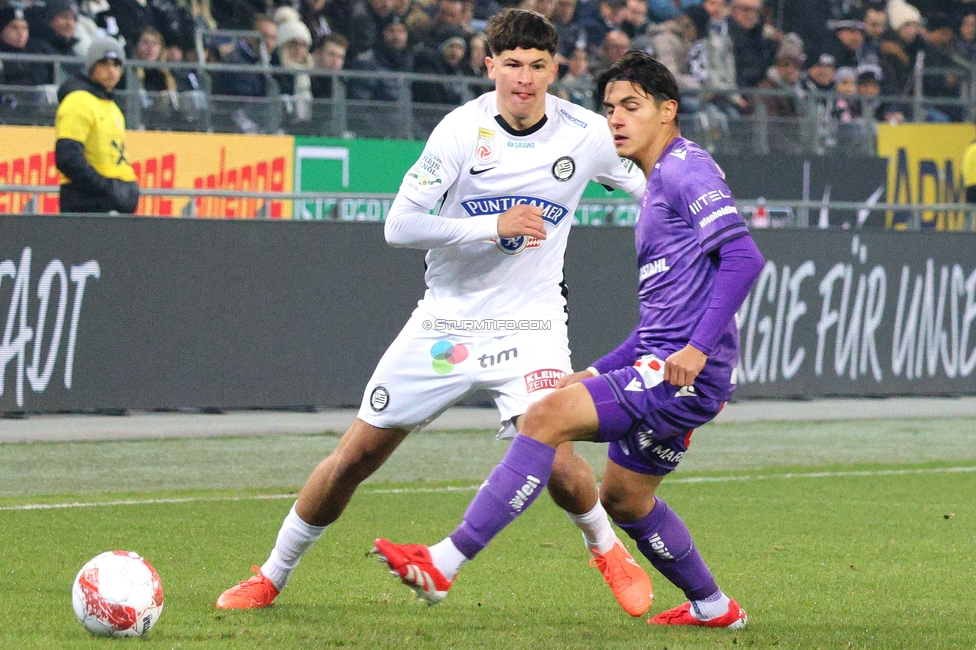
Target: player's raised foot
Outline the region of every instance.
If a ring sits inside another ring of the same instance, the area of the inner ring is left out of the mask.
[[[618,539],[614,545],[605,555],[591,549],[593,557],[589,565],[600,570],[606,583],[610,586],[614,596],[623,609],[632,616],[637,617],[642,616],[650,609],[653,599],[652,583],[646,572],[633,558]]]
[[[747,622],[747,614],[734,600],[730,600],[728,611],[723,615],[711,619],[701,620],[692,615],[690,602],[658,614],[647,621],[649,624],[668,625],[682,625],[732,629],[736,630],[744,628]]]
[[[223,592],[217,600],[215,605],[219,609],[250,609],[269,607],[278,595],[279,591],[270,580],[263,575],[258,566],[251,566],[256,575]]]
[[[435,605],[445,599],[453,581],[449,580],[434,566],[428,547],[420,545],[395,544],[385,539],[375,539],[373,552],[389,567],[391,574],[397,577],[406,585],[415,591],[417,597],[425,601],[430,605]]]

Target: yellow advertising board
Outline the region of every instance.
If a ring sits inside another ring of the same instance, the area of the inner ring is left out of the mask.
[[[126,134],[126,150],[142,188],[182,188],[253,191],[290,192],[293,188],[294,139],[289,136],[265,136],[132,131]],[[54,129],[49,127],[0,126],[0,184],[29,184],[58,185],[59,179],[54,158]],[[202,217],[227,218],[254,218],[263,204],[261,199],[195,198],[195,215]],[[136,212],[143,215],[178,216],[188,213],[189,198],[164,196],[143,196]],[[29,198],[26,194],[0,193],[0,213],[19,213]],[[291,201],[272,201],[267,212],[270,218],[291,218]],[[37,211],[46,214],[59,212],[57,193],[39,198]]]
[[[888,202],[910,205],[929,203],[963,203],[965,190],[963,182],[962,161],[964,150],[976,137],[976,126],[969,124],[913,124],[891,125],[879,125],[878,140],[878,156],[888,158]],[[962,230],[966,223],[965,209],[947,211],[924,210],[921,214],[922,228],[944,231]],[[888,228],[903,229],[907,227],[911,212],[888,213]]]

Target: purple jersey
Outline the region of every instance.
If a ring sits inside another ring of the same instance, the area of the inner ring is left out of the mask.
[[[738,332],[734,318],[718,333],[695,332],[709,304],[718,267],[717,257],[708,254],[728,242],[748,234],[747,228],[735,205],[722,171],[707,152],[691,141],[678,136],[666,147],[649,175],[638,221],[635,227],[639,281],[640,316],[635,351],[637,357],[653,353],[664,359],[690,342],[708,355],[708,361],[695,382],[696,388],[713,399],[726,400],[732,395],[733,372],[738,358]]]

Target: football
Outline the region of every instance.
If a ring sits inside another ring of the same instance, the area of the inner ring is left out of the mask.
[[[156,570],[144,559],[135,552],[123,551],[109,551],[98,555],[85,564],[76,576],[72,590],[72,605],[77,618],[88,631],[98,636],[141,636],[150,630],[158,620],[163,608],[163,588]]]

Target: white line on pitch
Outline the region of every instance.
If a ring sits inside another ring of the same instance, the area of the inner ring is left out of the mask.
[[[667,484],[687,484],[755,481],[759,480],[852,477],[913,475],[943,473],[963,473],[976,472],[976,466],[963,466],[961,467],[890,470],[872,470],[796,473],[766,475],[711,477],[698,477],[676,478],[669,480]],[[227,502],[257,500],[296,499],[297,494],[278,494],[274,495],[257,495],[241,497],[197,497],[107,501],[103,502],[83,502],[44,504],[27,504],[15,506],[0,506],[0,511],[10,511],[64,509],[94,507],[210,502]],[[459,492],[476,490],[481,486],[451,486],[430,488],[362,489],[361,494],[403,494]]]

